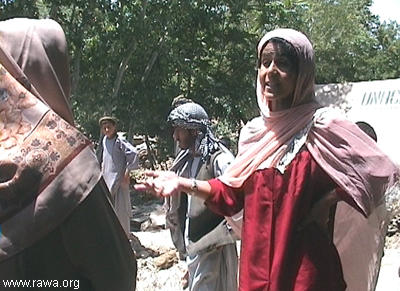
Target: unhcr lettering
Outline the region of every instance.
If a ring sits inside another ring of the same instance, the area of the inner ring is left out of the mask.
[[[361,104],[362,106],[377,105],[396,105],[400,104],[400,90],[391,90],[387,91],[383,90],[384,91],[373,91],[365,92],[362,99]]]

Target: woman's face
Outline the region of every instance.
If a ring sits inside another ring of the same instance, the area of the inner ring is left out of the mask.
[[[261,53],[261,58],[260,67],[258,73],[259,80],[261,87],[261,92],[271,111],[278,111],[290,108],[293,98],[297,77],[296,65],[290,60],[289,54],[284,51],[279,43],[273,42],[268,42]]]

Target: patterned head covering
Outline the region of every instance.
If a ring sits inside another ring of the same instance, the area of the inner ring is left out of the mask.
[[[0,202],[0,263],[38,241],[62,223],[89,194],[101,178],[101,171],[90,142],[85,136],[72,126],[73,118],[69,103],[69,71],[67,45],[64,33],[60,25],[53,20],[21,19],[0,21]]]
[[[198,104],[193,102],[189,102],[181,105],[172,110],[168,116],[167,121],[174,127],[179,127],[187,129],[196,129],[200,130],[204,132],[210,124],[208,115],[202,106]]]
[[[196,153],[198,153],[202,156],[202,160],[205,161],[209,160],[211,154],[217,150],[217,141],[212,133],[210,125],[210,121],[208,115],[202,106],[198,104],[193,102],[189,102],[179,106],[172,110],[168,116],[167,121],[174,127],[178,127],[186,129],[194,129],[200,131],[196,139],[195,145]]]

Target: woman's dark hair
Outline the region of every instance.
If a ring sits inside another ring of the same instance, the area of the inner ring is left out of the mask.
[[[284,54],[288,57],[289,61],[293,64],[293,67],[297,73],[298,71],[298,59],[296,51],[292,44],[287,41],[284,39],[276,37],[273,37],[268,41],[264,44],[260,51],[260,53],[264,50],[265,46],[270,42],[278,44],[282,50]],[[258,69],[261,65],[261,55],[258,55],[257,66]]]

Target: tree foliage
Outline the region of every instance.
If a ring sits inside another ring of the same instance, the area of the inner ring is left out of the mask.
[[[312,40],[316,53],[317,75],[317,83],[328,83],[373,80],[399,77],[399,72],[395,70],[399,63],[398,53],[400,32],[399,27],[396,23],[386,24],[381,24],[376,16],[371,13],[369,9],[373,0],[340,0],[338,1],[307,1],[304,12],[302,28]],[[388,62],[382,62],[386,57],[391,60]]]
[[[162,141],[171,141],[170,132],[165,122],[172,99],[180,93],[203,105],[220,126],[216,131],[220,134],[238,130],[241,124],[257,114],[254,85],[256,70],[256,44],[263,33],[277,27],[292,27],[306,33],[314,44],[317,66],[317,83],[346,82],[400,77],[400,46],[399,27],[398,23],[380,23],[378,18],[370,13],[371,0],[325,0],[321,1],[299,0],[272,1],[258,0],[243,1],[239,0],[226,1],[212,0],[197,1],[169,0],[34,0],[2,0],[0,6],[1,19],[16,17],[53,18],[62,25],[66,33],[71,55],[72,102],[76,119],[82,130],[94,139],[98,136],[98,118],[105,114],[114,114],[121,122],[121,130],[127,131],[129,137],[136,133],[158,136]]]

